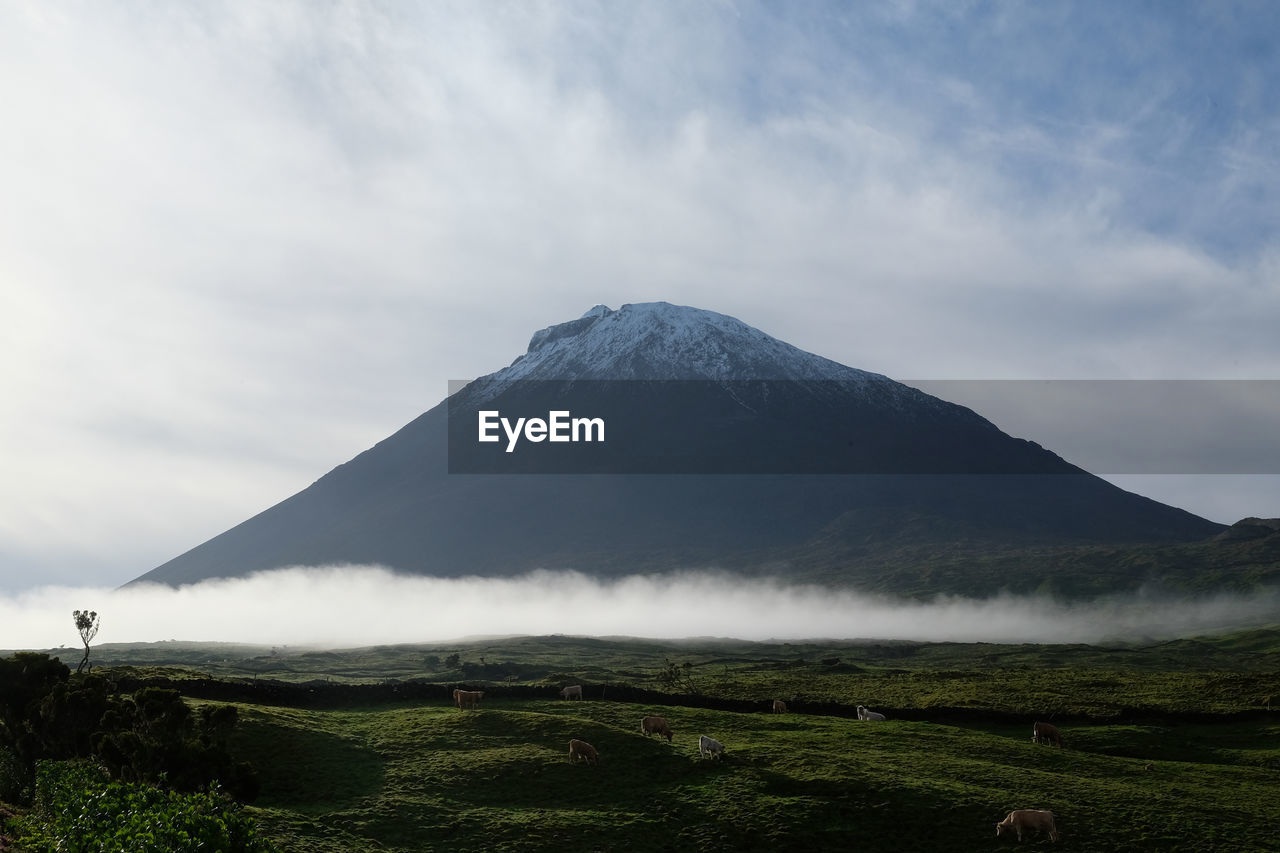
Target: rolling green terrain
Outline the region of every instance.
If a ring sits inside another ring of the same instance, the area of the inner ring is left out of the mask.
[[[1114,647],[882,642],[753,643],[713,640],[674,642],[553,636],[332,651],[174,643],[94,648],[100,670],[121,683],[183,684],[190,702],[234,700],[240,716],[232,744],[258,768],[262,795],[247,811],[284,851],[587,850],[743,850],[980,851],[1010,849],[1013,842],[995,837],[994,824],[1014,808],[1048,808],[1058,816],[1059,850],[1239,851],[1280,849],[1280,703],[1280,627],[1211,638]],[[1031,743],[1030,721],[1051,719],[1063,731],[1066,749]],[[455,684],[487,691],[476,711],[459,711],[448,698]],[[640,734],[640,717],[664,715],[675,732],[673,743]],[[600,752],[600,766],[568,762],[569,739],[590,741]],[[723,761],[699,758],[698,735],[714,736],[728,747]],[[886,723],[860,722],[852,716],[857,703],[887,714]],[[585,701],[559,700],[559,687],[583,683]],[[768,713],[772,698],[786,699],[790,713]],[[1022,843],[1039,850],[1050,842],[1033,837]]]
[[[1276,798],[1280,793],[1280,722],[1201,726],[1176,732],[1161,726],[1064,726],[1069,749],[1036,746],[1028,739],[1029,726],[959,726],[922,722],[861,723],[847,718],[714,711],[610,702],[495,701],[471,713],[441,703],[334,711],[242,707],[242,748],[261,767],[264,794],[256,811],[274,839],[286,850],[443,850],[478,839],[493,850],[764,850],[1001,850],[992,826],[1012,808],[1050,808],[1058,817],[1062,850],[1264,850],[1274,843]],[[676,733],[673,744],[640,735],[639,718],[647,712],[665,715]],[[566,742],[574,736],[591,742],[601,753],[601,765],[569,764]],[[705,732],[727,744],[723,761],[699,759],[696,739]]]
[[[331,650],[224,643],[170,642],[94,645],[92,655],[94,666],[188,668],[212,675],[301,680],[376,682],[390,678],[453,681],[470,677],[527,682],[546,676],[639,684],[654,677],[666,657],[701,667],[716,664],[766,671],[797,666],[817,666],[836,657],[843,666],[945,670],[1031,667],[1111,668],[1141,672],[1209,670],[1234,671],[1280,670],[1280,624],[1266,628],[1214,636],[1144,643],[1088,644],[1015,644],[857,640],[829,641],[755,642],[726,639],[653,640],[621,637],[523,636]],[[80,649],[47,649],[50,655],[78,660]],[[459,667],[447,666],[451,654],[459,655]]]

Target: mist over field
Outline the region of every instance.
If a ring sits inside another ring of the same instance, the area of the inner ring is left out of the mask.
[[[945,597],[919,602],[703,572],[597,581],[575,572],[541,572],[510,579],[473,578],[449,579],[399,575],[377,565],[278,569],[244,578],[209,581],[176,589],[159,585],[140,585],[117,589],[45,587],[0,599],[0,649],[25,649],[77,645],[71,610],[94,609],[102,616],[102,630],[95,642],[216,641],[333,647],[442,641],[483,634],[623,635],[656,638],[713,636],[749,639],[857,638],[1008,642],[1094,642],[1117,639],[1168,638],[1280,622],[1280,596],[1273,590],[1250,596],[1220,594],[1205,598],[1177,600],[1139,594],[1068,603],[1044,597],[1001,595],[985,599]]]

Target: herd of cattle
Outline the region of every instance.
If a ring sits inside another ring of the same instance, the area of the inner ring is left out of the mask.
[[[1013,834],[1020,843],[1025,832],[1046,833],[1050,841],[1056,842],[1059,837],[1052,811],[1036,809],[1019,809],[1010,812],[1004,819],[996,824],[996,837]],[[598,765],[600,761],[599,753],[589,742],[574,738],[569,741],[569,761]],[[644,736],[665,736],[669,744],[673,741],[674,734],[667,720],[660,716],[644,716],[639,727]],[[1037,721],[1033,724],[1032,742],[1064,746],[1060,731],[1052,724]],[[717,740],[705,735],[699,735],[699,758],[721,759],[725,753],[725,746]],[[483,691],[469,691],[455,688],[452,695],[459,710],[474,709],[483,696]],[[856,708],[858,721],[885,721],[886,716],[858,704]],[[571,685],[560,690],[561,699],[582,699],[582,685]],[[772,703],[772,713],[788,713],[788,708],[784,700],[774,699]]]

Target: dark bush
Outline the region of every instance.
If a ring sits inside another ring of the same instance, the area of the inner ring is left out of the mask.
[[[66,665],[44,654],[22,653],[0,660],[0,744],[13,767],[0,762],[0,792],[8,790],[19,803],[27,800],[37,760],[96,757],[119,780],[155,784],[187,792],[201,791],[216,780],[233,795],[247,802],[257,796],[258,782],[251,765],[234,760],[227,743],[238,717],[235,707],[206,705],[194,713],[176,690],[142,686],[131,695],[118,693],[117,686],[98,675],[72,674]]]
[[[203,706],[195,714],[176,690],[148,687],[121,699],[104,718],[101,730],[95,737],[93,752],[103,761],[115,777],[127,781],[161,784],[179,791],[198,791],[216,779],[241,801],[252,801],[258,793],[257,776],[247,763],[234,761],[227,745],[228,738],[236,723],[237,711],[233,706]]]
[[[70,669],[59,660],[40,653],[18,652],[11,657],[0,659],[0,743],[7,747],[30,770],[34,765],[34,761],[43,754],[43,746],[39,731],[40,704],[56,686],[67,681]]]
[[[23,803],[29,801],[32,782],[30,774],[14,752],[7,746],[0,746],[0,802],[17,803]]]

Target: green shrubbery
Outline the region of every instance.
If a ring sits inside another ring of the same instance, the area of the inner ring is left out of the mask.
[[[182,791],[197,791],[216,779],[241,801],[252,801],[258,794],[257,776],[250,764],[235,761],[227,747],[227,740],[237,721],[236,707],[206,705],[193,712],[176,690],[145,688],[113,703],[101,719],[100,731],[93,738],[93,752],[108,768],[116,778],[162,785]]]
[[[131,695],[118,693],[101,675],[71,674],[66,664],[42,654],[22,653],[0,660],[0,797],[25,802],[37,761],[79,758],[95,758],[120,781],[148,783],[187,792],[201,791],[216,780],[235,796],[248,802],[257,795],[257,776],[248,764],[234,761],[226,742],[238,718],[235,707],[205,705],[195,713],[176,690],[145,687]]]
[[[41,720],[44,703],[55,689],[68,681],[69,668],[58,659],[39,653],[19,652],[11,657],[0,659],[0,746],[6,747],[29,769],[47,748],[46,737],[48,726]]]
[[[272,853],[276,846],[258,836],[254,822],[242,813],[232,800],[211,788],[203,792],[182,794],[140,784],[111,782],[105,770],[89,763],[42,761],[37,767],[34,808],[27,816],[14,820],[18,845],[32,853],[105,853],[109,851],[128,851],[132,853],[184,853],[188,851],[216,851],[220,853]]]

